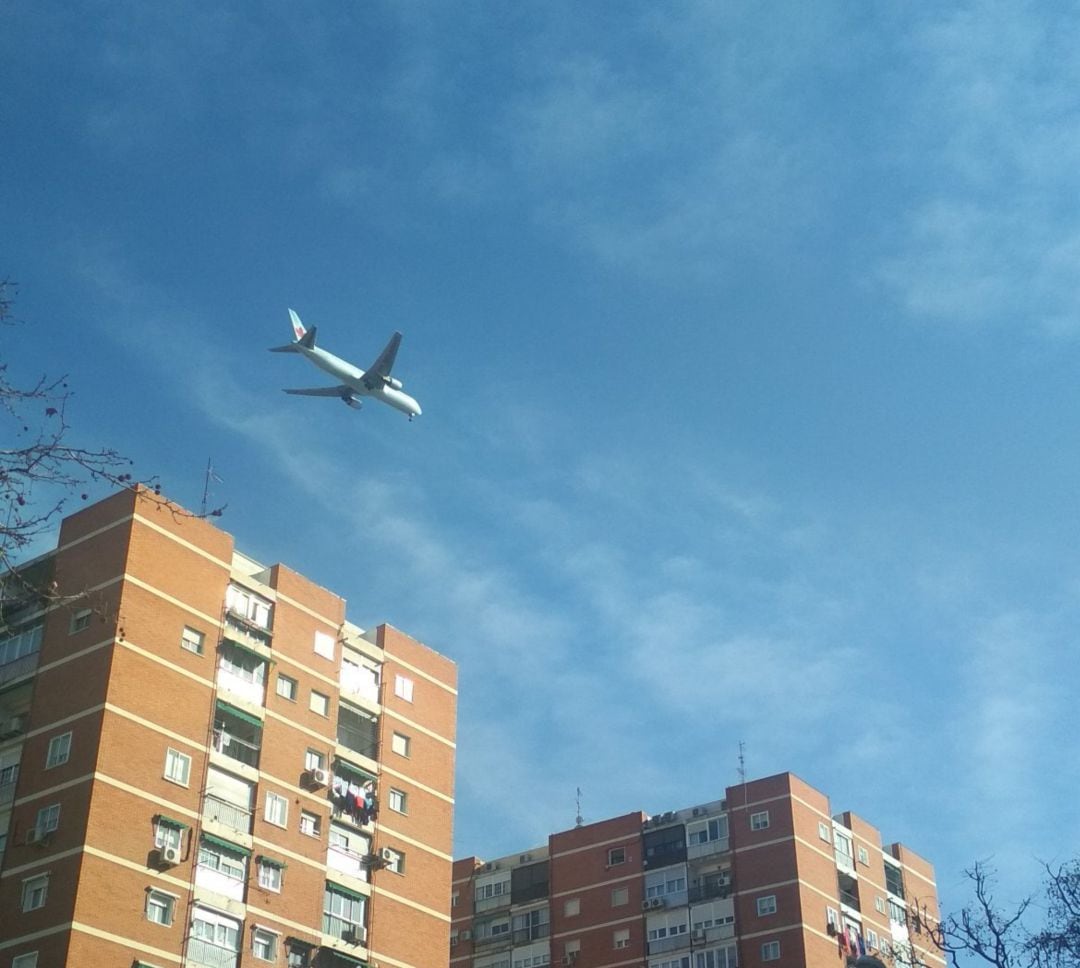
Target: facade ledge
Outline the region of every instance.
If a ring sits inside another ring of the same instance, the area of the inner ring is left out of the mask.
[[[338,743],[335,746],[335,755],[344,760],[357,766],[372,776],[378,776],[379,772],[379,764],[377,760],[366,756]]]
[[[258,769],[211,748],[209,756],[211,764],[218,767],[227,772],[231,772],[256,784],[260,778]]]
[[[232,899],[224,895],[197,884],[193,888],[193,901],[242,920],[246,917],[246,906],[244,902]]]

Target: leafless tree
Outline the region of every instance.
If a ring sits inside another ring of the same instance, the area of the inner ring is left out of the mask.
[[[87,487],[94,483],[125,487],[135,486],[130,460],[111,448],[87,448],[72,443],[68,415],[72,392],[65,377],[42,376],[22,385],[12,375],[6,358],[0,360],[0,417],[3,427],[0,450],[0,492],[6,505],[0,512],[0,578],[10,573],[16,558],[43,532],[48,530],[73,496],[88,498]],[[9,280],[0,280],[0,325],[11,325],[14,286]]]
[[[1041,891],[1003,908],[995,898],[997,881],[994,870],[985,862],[978,862],[964,872],[973,887],[974,899],[958,912],[946,916],[937,924],[922,926],[955,968],[964,968],[982,963],[993,968],[1080,968],[1080,860],[1075,859],[1058,866],[1044,865],[1046,875]]]

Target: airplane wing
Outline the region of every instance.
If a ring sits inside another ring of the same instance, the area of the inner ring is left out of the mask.
[[[395,361],[396,356],[402,337],[401,332],[395,332],[390,339],[386,346],[372,365],[365,371],[364,380],[365,385],[370,389],[379,384],[385,382],[390,373]]]
[[[283,392],[295,395],[304,395],[342,398],[352,394],[352,389],[345,385],[340,385],[333,387],[301,388],[284,389]]]

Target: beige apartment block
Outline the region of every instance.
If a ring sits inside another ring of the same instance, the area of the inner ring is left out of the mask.
[[[144,490],[121,492],[62,521],[56,550],[26,565],[4,583],[0,629],[0,967],[5,968],[245,968],[249,966],[426,968],[445,963],[450,937],[451,834],[456,718],[456,665],[387,624],[364,631],[347,621],[344,599],[280,564],[266,567],[236,551],[231,535]]]
[[[939,917],[933,866],[900,844],[884,845],[877,829],[852,813],[833,813],[828,797],[789,772],[728,787],[722,799],[652,815],[636,812],[552,834],[545,845],[491,860],[469,857],[454,862],[450,968],[536,968],[549,965],[612,968],[846,968],[863,953],[883,958],[895,965],[944,968],[945,962],[920,926]]]

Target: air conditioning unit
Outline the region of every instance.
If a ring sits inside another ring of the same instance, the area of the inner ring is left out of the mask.
[[[642,899],[641,906],[642,910],[648,910],[652,908],[652,899]]]
[[[705,938],[705,931],[702,929],[694,929],[691,934],[692,940],[697,941],[703,941]]]
[[[329,771],[323,768],[316,768],[308,771],[308,781],[311,786],[327,786],[330,781],[330,775]]]
[[[21,714],[7,719],[0,722],[0,739],[6,739],[18,735],[23,732],[25,719]]]
[[[27,831],[25,839],[25,844],[32,844],[43,845],[48,842],[48,837],[47,833],[40,830],[36,827],[32,827]]]
[[[381,860],[387,863],[391,863],[396,860],[397,856],[396,852],[390,848],[386,847],[380,848],[379,855]]]
[[[159,862],[162,866],[175,866],[181,862],[182,859],[180,847],[173,845],[166,845],[158,850]]]
[[[704,814],[705,812],[704,808],[700,807],[695,807],[692,811],[693,817],[698,817]]]
[[[663,822],[669,822],[674,821],[676,816],[675,812],[671,811],[667,811],[663,816]]]
[[[527,863],[533,861],[533,855],[529,854],[522,854],[519,858],[519,863]]]
[[[666,905],[664,899],[658,897],[650,900],[649,904],[651,908],[655,909],[658,908],[662,908]]]
[[[484,872],[489,872],[495,869],[495,866],[493,862],[486,862],[481,869]]]
[[[360,928],[347,930],[342,933],[342,940],[346,943],[352,945],[359,945],[364,943],[365,939],[364,928]]]

